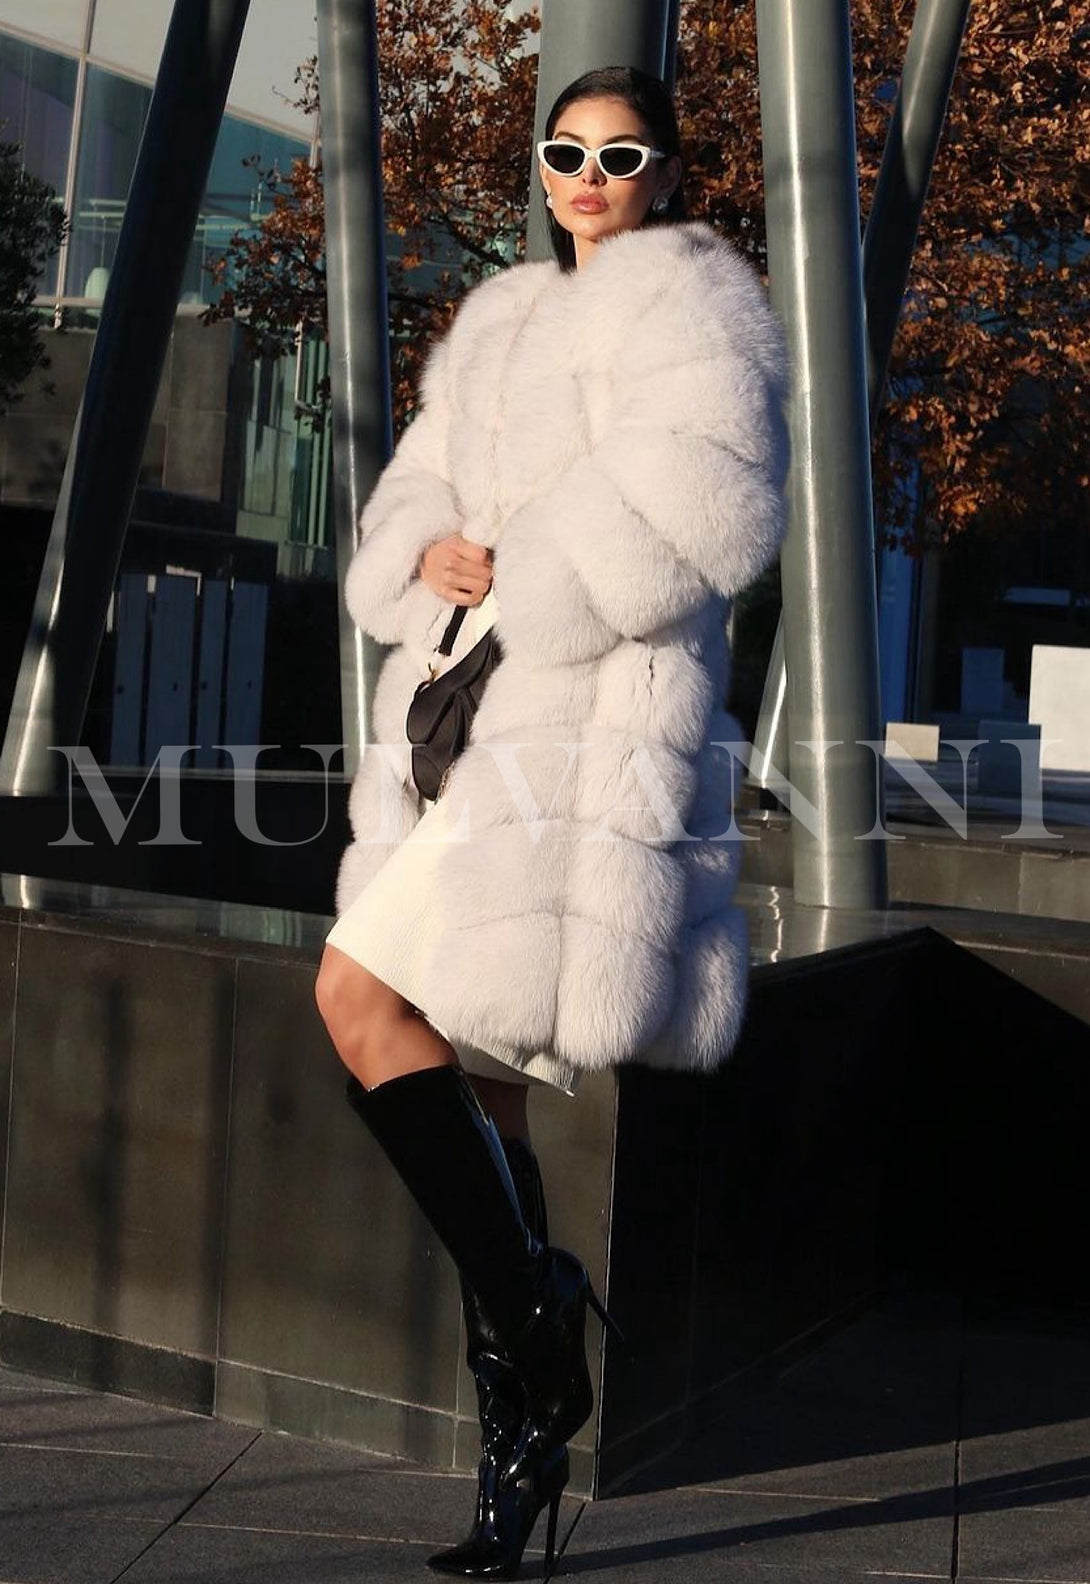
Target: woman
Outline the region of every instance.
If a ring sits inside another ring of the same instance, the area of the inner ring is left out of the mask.
[[[722,707],[729,681],[725,626],[730,599],[775,559],[783,530],[785,360],[780,333],[753,270],[704,224],[685,224],[675,110],[661,82],[619,67],[581,77],[554,104],[538,154],[557,262],[518,265],[472,290],[425,369],[422,406],[368,503],[345,594],[356,623],[394,648],[377,683],[373,713],[379,745],[367,749],[350,798],[354,838],[340,870],[337,921],[319,971],[317,999],[349,1076],[349,1099],[388,1154],[459,1267],[483,1426],[478,1515],[468,1541],[431,1565],[464,1576],[513,1576],[539,1510],[549,1504],[549,1560],[570,1440],[592,1408],[583,1337],[589,1283],[579,1261],[547,1244],[543,1195],[525,1124],[529,1079],[571,1090],[580,1072],[630,1060],[708,1071],[728,1056],[740,1026],[747,977],[744,924],[731,902],[737,850],[721,837],[730,822],[731,758],[722,744],[740,736]],[[471,607],[450,660],[456,661],[495,619],[503,653],[442,796],[424,812],[410,776],[404,714],[454,606]]]

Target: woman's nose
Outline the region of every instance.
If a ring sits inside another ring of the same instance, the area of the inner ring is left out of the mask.
[[[595,159],[591,156],[587,160],[582,173],[583,182],[595,185],[601,185],[606,179]]]

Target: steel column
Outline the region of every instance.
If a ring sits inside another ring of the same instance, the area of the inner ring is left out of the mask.
[[[96,336],[85,390],[74,428],[0,760],[0,791],[20,795],[49,790],[58,783],[65,764],[50,745],[78,745],[166,350],[169,345],[189,245],[192,239],[248,9],[248,0],[175,0]]]
[[[872,431],[881,405],[895,333],[930,180],[942,132],[972,0],[919,0],[910,36],[900,88],[887,138],[863,246],[863,266],[867,335],[868,385]]]
[[[544,123],[551,105],[565,86],[589,70],[613,66],[631,66],[670,81],[674,67],[678,0],[547,0],[543,0],[534,141],[543,136]],[[533,157],[530,190],[531,197],[527,231],[527,256],[534,261],[551,257],[541,184],[537,174],[537,160]]]
[[[900,88],[884,150],[883,159],[863,242],[863,267],[869,414],[872,435],[880,411],[901,305],[972,0],[919,0],[910,36]],[[788,727],[784,705],[786,690],[781,622],[770,659],[754,745],[780,769],[788,757]],[[768,782],[757,770],[752,778],[761,785]]]
[[[333,442],[333,505],[339,586],[343,591],[344,575],[357,544],[360,513],[392,449],[389,335],[382,177],[377,28],[374,0],[318,0],[318,21]],[[342,720],[346,772],[357,768],[361,745],[368,740],[371,696],[384,648],[358,630],[347,614],[342,597],[339,602]]]
[[[875,740],[879,715],[875,570],[849,0],[756,0],[771,297],[786,325],[794,379],[792,409],[791,529],[781,560],[793,785],[821,812],[818,835],[793,822],[794,886],[797,901],[820,906],[873,907],[885,905],[885,853],[882,841],[858,839],[875,828],[879,812],[874,757],[860,742]]]
[[[787,741],[787,678],[784,647],[784,626],[781,612],[776,628],[765,679],[754,735],[754,752],[747,778],[752,784],[769,789],[779,773],[786,774],[789,768]]]

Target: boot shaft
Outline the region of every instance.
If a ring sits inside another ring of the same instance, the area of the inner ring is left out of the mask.
[[[346,1082],[346,1098],[378,1142],[503,1337],[521,1332],[534,1311],[540,1282],[543,1251],[529,1234],[498,1134],[460,1068],[446,1066],[419,1070],[366,1090],[353,1075]]]

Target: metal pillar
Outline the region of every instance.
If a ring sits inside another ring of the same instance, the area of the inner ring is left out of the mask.
[[[381,154],[377,29],[374,0],[318,0],[318,20],[334,473],[334,518],[339,586],[357,545],[360,513],[392,449],[389,338]],[[367,739],[371,696],[384,648],[359,631],[348,615],[342,598],[339,605],[342,720],[346,772],[356,769],[361,746]]]
[[[872,435],[882,402],[902,300],[972,0],[919,0],[910,36],[898,98],[891,121],[863,245],[863,268],[869,415]],[[771,656],[755,736],[755,749],[782,770],[788,755],[788,729],[786,715],[786,680],[781,622]],[[752,778],[759,784],[768,784],[759,772]]]
[[[675,57],[678,0],[543,0],[534,141],[543,136],[547,114],[558,94],[571,82],[589,70],[613,66],[632,66],[671,82]],[[534,157],[530,187],[531,197],[527,231],[527,257],[535,261],[551,258],[541,186]]]
[[[919,0],[910,36],[900,88],[891,123],[863,245],[863,268],[867,334],[868,384],[872,431],[881,405],[895,333],[924,205],[941,136],[972,0]]]
[[[789,769],[787,721],[787,678],[784,643],[784,624],[781,610],[770,654],[754,735],[754,755],[748,775],[750,783],[766,789],[770,788],[777,772],[786,774]]]
[[[677,53],[681,0],[670,0],[669,11],[667,19],[663,75],[664,81],[672,86],[676,80]]]
[[[877,907],[885,904],[885,853],[882,841],[858,839],[876,827],[879,812],[873,753],[858,743],[876,738],[879,712],[875,573],[849,0],[757,0],[757,13],[771,297],[786,325],[794,380],[792,411],[791,530],[781,560],[793,785],[821,811],[818,835],[794,821],[794,888],[798,902],[824,906]]]
[[[57,784],[65,763],[49,746],[75,744],[79,741],[164,358],[169,344],[189,245],[192,240],[248,8],[248,0],[176,0],[139,152],[51,531],[0,760],[0,791],[20,795],[49,790]]]

